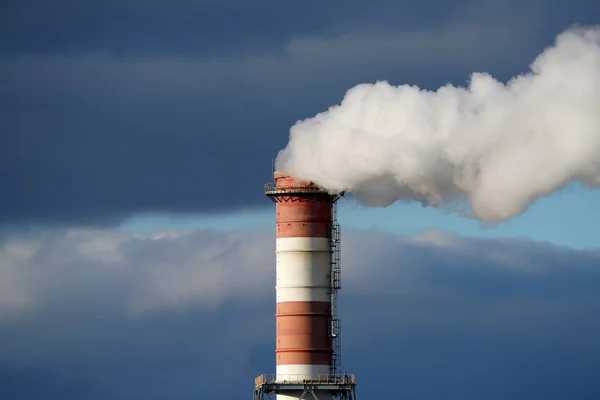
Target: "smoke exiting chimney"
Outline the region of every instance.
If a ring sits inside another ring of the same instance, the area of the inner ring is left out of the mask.
[[[600,27],[570,29],[559,35],[553,46],[546,49],[532,62],[530,72],[516,77],[504,84],[485,73],[473,73],[467,87],[444,86],[433,92],[407,85],[393,86],[385,82],[359,85],[349,90],[340,104],[316,116],[297,123],[291,128],[289,144],[277,157],[276,168],[298,179],[313,182],[334,194],[347,190],[368,206],[386,206],[398,200],[418,201],[424,204],[465,213],[487,224],[503,221],[524,212],[533,202],[571,183],[580,183],[594,189],[600,187]]]

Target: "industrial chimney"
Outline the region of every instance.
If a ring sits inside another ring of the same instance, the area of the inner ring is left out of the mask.
[[[254,400],[263,400],[264,395],[277,394],[277,400],[296,400],[303,399],[330,400],[336,398],[347,400],[355,400],[355,384],[353,375],[341,372],[340,320],[337,316],[337,292],[340,288],[340,230],[336,220],[336,202],[342,195],[332,194],[309,182],[299,181],[276,171],[274,175],[275,182],[265,185],[265,194],[276,204],[276,374],[258,376],[255,381]]]

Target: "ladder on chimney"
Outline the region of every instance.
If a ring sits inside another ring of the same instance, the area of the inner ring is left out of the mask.
[[[338,299],[337,293],[341,286],[341,255],[340,251],[341,241],[341,231],[340,226],[337,222],[337,204],[333,202],[332,209],[332,223],[330,239],[331,251],[331,329],[330,336],[332,340],[333,353],[332,358],[332,374],[336,374],[341,367],[341,322],[338,316]]]

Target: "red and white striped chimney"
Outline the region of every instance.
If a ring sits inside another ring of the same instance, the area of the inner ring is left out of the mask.
[[[333,223],[333,207],[338,196],[331,195],[311,183],[298,181],[275,171],[275,184],[266,190],[267,194],[276,204],[276,373],[278,381],[293,381],[305,379],[315,379],[317,375],[325,376],[332,373],[333,359],[333,340],[331,336],[332,320],[332,255],[331,238]],[[277,395],[278,400],[299,399],[303,393],[297,394]],[[324,392],[317,395],[319,399],[331,399],[331,393]]]

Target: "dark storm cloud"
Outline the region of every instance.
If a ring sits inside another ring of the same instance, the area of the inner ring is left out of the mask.
[[[179,0],[171,1],[159,0],[89,1],[61,0],[50,2],[39,0],[5,1],[0,16],[0,35],[13,39],[1,42],[0,51],[9,54],[32,53],[40,54],[73,53],[92,51],[107,51],[119,54],[186,55],[228,54],[235,51],[266,47],[274,50],[297,35],[319,35],[366,27],[373,28],[401,27],[405,29],[426,28],[439,25],[470,8],[472,1],[456,5],[440,2],[372,0],[368,2],[353,0],[341,2],[329,1],[282,2],[277,0],[261,0],[250,2],[238,0]],[[436,7],[436,13],[431,12],[431,5]]]
[[[356,83],[381,79],[433,87],[454,80],[462,83],[472,70],[486,70],[507,77],[525,68],[530,61],[561,29],[574,22],[590,22],[599,8],[586,1],[548,4],[534,1],[498,6],[491,2],[466,2],[456,5],[386,2],[315,2],[301,3],[221,1],[152,1],[92,2],[72,1],[44,2],[31,0],[4,2],[0,14],[1,55],[0,60],[0,223],[90,223],[110,225],[135,212],[213,212],[266,205],[261,185],[270,178],[272,157],[285,145],[289,128],[297,119],[307,117],[339,101],[345,90]]]
[[[219,400],[249,398],[255,374],[274,371],[274,247],[270,232],[173,232],[140,235],[108,230],[65,230],[5,240],[0,247],[0,397],[8,400],[41,398],[67,400],[126,399],[143,398],[148,400],[205,398]],[[360,397],[437,399],[441,397],[532,400],[595,399],[600,393],[596,372],[600,364],[600,324],[596,316],[600,301],[599,251],[580,251],[527,240],[476,240],[434,231],[413,237],[396,236],[374,231],[349,231],[343,237],[343,287],[340,300],[343,326],[344,367],[358,376]]]

